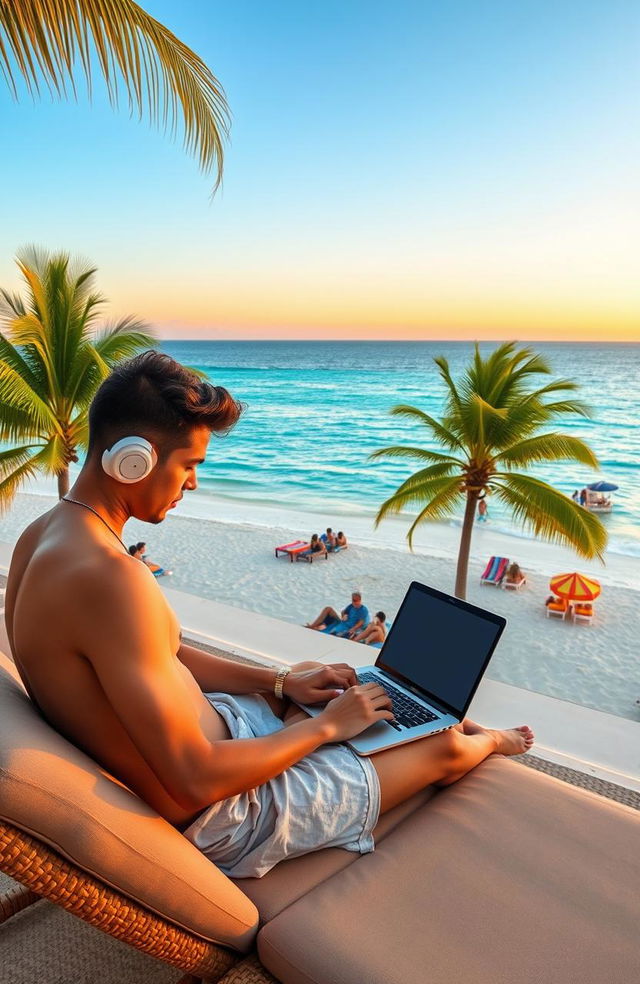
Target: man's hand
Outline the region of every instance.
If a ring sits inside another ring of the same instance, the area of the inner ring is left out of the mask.
[[[372,725],[380,721],[393,721],[394,717],[391,700],[383,688],[374,682],[353,687],[335,699],[331,701],[316,720],[328,723],[333,734],[333,741],[340,742],[354,737]]]
[[[347,664],[340,663],[317,666],[313,668],[289,673],[284,682],[284,694],[297,702],[309,704],[325,703],[339,696],[341,692],[357,685],[358,681],[354,670]]]

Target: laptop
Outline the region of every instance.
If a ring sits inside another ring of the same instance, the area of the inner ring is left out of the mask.
[[[506,624],[503,617],[418,582],[412,582],[374,665],[356,669],[359,683],[375,682],[383,686],[393,701],[394,722],[377,722],[347,742],[357,754],[367,756],[388,748],[441,732],[462,722]],[[301,705],[312,717],[322,713],[323,705]]]

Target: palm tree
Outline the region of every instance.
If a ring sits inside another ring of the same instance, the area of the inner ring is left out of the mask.
[[[119,88],[124,85],[131,114],[136,111],[140,119],[146,110],[153,123],[160,123],[174,135],[181,118],[184,129],[184,144],[187,151],[198,157],[201,168],[206,172],[216,167],[215,191],[221,179],[223,162],[223,142],[228,134],[229,120],[226,98],[220,84],[202,60],[165,27],[131,0],[0,0],[0,67],[15,98],[18,93],[15,77],[22,76],[31,95],[39,95],[42,82],[55,96],[66,96],[67,85],[76,96],[74,72],[78,64],[91,95],[92,70],[98,67],[104,78],[112,105],[117,105]]]
[[[431,438],[445,449],[445,454],[420,447],[387,447],[374,452],[370,458],[393,457],[408,458],[425,463],[425,467],[410,476],[380,508],[376,518],[376,526],[388,515],[400,513],[405,507],[421,507],[406,536],[411,547],[414,530],[425,521],[447,518],[464,502],[464,512],[454,594],[465,599],[468,563],[473,524],[478,500],[491,493],[512,510],[514,517],[538,535],[551,541],[570,545],[583,557],[601,556],[608,536],[599,519],[541,480],[516,470],[541,461],[574,460],[596,469],[599,463],[586,443],[570,435],[542,430],[564,416],[574,414],[589,416],[588,406],[567,394],[577,389],[576,384],[563,378],[537,387],[532,378],[552,372],[545,359],[528,348],[517,349],[513,343],[505,343],[483,360],[476,344],[475,355],[457,386],[453,381],[446,358],[434,359],[447,389],[443,418],[438,421],[414,406],[396,405],[390,413],[424,424]]]
[[[26,299],[0,288],[0,369],[0,441],[13,446],[0,452],[0,511],[8,507],[21,483],[38,471],[57,476],[59,497],[69,490],[69,463],[78,460],[78,450],[86,450],[88,442],[88,409],[96,389],[117,362],[153,345],[155,340],[143,322],[128,316],[95,335],[94,329],[105,299],[94,290],[95,270],[82,261],[72,262],[66,253],[51,255],[32,246],[20,252],[16,261],[26,284]]]

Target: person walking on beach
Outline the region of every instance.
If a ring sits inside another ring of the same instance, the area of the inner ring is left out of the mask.
[[[211,433],[227,433],[243,410],[226,389],[207,382],[163,353],[151,350],[118,365],[100,387],[89,411],[89,446],[86,459],[70,493],[24,530],[13,551],[5,598],[7,631],[14,662],[30,697],[47,721],[177,828],[228,875],[259,878],[282,859],[333,845],[357,852],[371,851],[377,818],[427,785],[450,785],[493,753],[520,754],[532,746],[533,734],[527,726],[501,731],[485,729],[468,720],[444,732],[361,759],[344,743],[374,723],[393,719],[391,700],[377,683],[360,684],[352,667],[345,663],[269,667],[240,664],[183,643],[178,622],[157,583],[129,553],[122,539],[124,524],[132,517],[157,526],[197,484],[197,466],[204,461]],[[327,705],[312,719],[292,701]]]
[[[338,614],[335,609],[327,605],[311,623],[307,623],[306,627],[330,634],[352,638],[369,624],[369,610],[363,605],[360,591],[353,591],[351,598],[351,602]]]
[[[579,501],[581,506],[585,507],[587,502],[587,491],[586,487],[580,491],[579,496]]]
[[[480,498],[478,502],[478,515],[477,517],[479,522],[486,522],[488,517],[488,509],[485,498]]]

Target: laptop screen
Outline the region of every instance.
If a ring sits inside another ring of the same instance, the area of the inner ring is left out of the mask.
[[[411,683],[448,710],[462,717],[466,712],[506,623],[504,618],[414,581],[408,591],[375,665],[400,678],[405,685]]]

